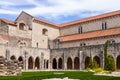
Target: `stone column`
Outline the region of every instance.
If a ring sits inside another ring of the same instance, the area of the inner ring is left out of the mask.
[[[101,64],[100,64],[103,69],[104,69],[104,52],[102,51],[100,51],[101,57],[102,55],[101,60]]]
[[[65,58],[66,60],[65,55],[63,52],[63,64],[62,62],[63,66],[62,64],[64,70],[67,70],[67,64]]]
[[[83,63],[82,65],[83,59],[83,51],[79,51],[79,58],[80,62],[79,60],[80,64],[80,70],[84,69],[83,68]]]
[[[49,69],[53,70],[52,69],[52,60],[50,58],[49,65]]]
[[[23,66],[24,64],[24,69],[25,71],[28,70],[28,53],[26,51],[24,54],[24,62]]]
[[[57,63],[56,67],[58,70],[58,59],[56,57],[56,63]]]
[[[40,63],[41,69],[44,69],[44,53],[41,53],[41,60],[40,58],[41,65]]]
[[[74,59],[72,57],[72,70],[74,70]]]

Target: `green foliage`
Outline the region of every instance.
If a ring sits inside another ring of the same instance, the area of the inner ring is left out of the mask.
[[[92,60],[92,56],[90,52],[90,61],[88,67],[88,68],[92,69],[99,68],[99,66],[96,61],[97,60]]]
[[[107,58],[107,51],[108,45],[108,41],[106,41],[104,47],[104,69],[107,70],[107,61],[108,63]]]
[[[108,61],[106,65],[106,70],[111,71],[115,71],[115,63],[114,59],[110,54],[107,58],[107,62]]]
[[[98,65],[96,60],[93,60],[93,69],[99,68],[99,63]]]
[[[110,71],[115,71],[115,62],[113,57],[109,55],[108,57],[107,53],[108,43],[108,41],[106,41],[104,47],[104,69]]]
[[[96,68],[94,69],[95,73],[97,73],[102,72],[104,70],[101,68]]]
[[[90,54],[90,58],[88,68],[93,69],[93,63],[91,53]]]
[[[4,76],[2,77],[1,75],[0,80],[41,80],[51,78],[62,78],[67,77],[72,79],[87,80],[120,80],[120,77],[106,76],[102,76],[92,75],[95,73],[91,72],[87,72],[75,71],[42,71],[38,72],[22,72],[24,73],[20,76]],[[65,73],[63,74],[53,74],[55,73]]]

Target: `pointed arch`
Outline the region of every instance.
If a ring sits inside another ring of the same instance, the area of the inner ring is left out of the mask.
[[[74,60],[74,69],[79,70],[80,68],[80,64],[79,57],[75,57]]]
[[[55,58],[54,58],[52,63],[52,67],[53,69],[57,69],[57,62]]]
[[[40,69],[40,61],[39,57],[36,57],[35,62],[35,67],[36,69]]]
[[[28,60],[28,69],[33,69],[33,58],[30,56]]]
[[[85,70],[88,66],[90,61],[90,57],[87,56],[85,59]]]
[[[95,60],[97,63],[99,68],[100,66],[100,58],[97,56],[96,56],[92,59]]]
[[[58,61],[58,68],[61,69],[62,69],[62,58],[59,58]]]
[[[69,57],[67,60],[67,69],[72,69],[72,59]]]
[[[21,67],[22,67],[23,70],[23,63],[24,65],[23,61],[24,63],[23,58],[22,56],[19,56],[18,61],[22,63]]]

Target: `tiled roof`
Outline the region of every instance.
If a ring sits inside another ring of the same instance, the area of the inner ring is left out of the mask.
[[[76,24],[80,23],[84,23],[85,22],[94,20],[108,17],[120,14],[120,10],[112,12],[111,12],[99,15],[86,18],[80,20],[76,20],[74,21],[68,22],[61,24],[60,23],[60,27],[63,27]]]
[[[59,28],[59,25],[55,24],[56,23],[48,22],[48,21],[37,18],[34,18],[35,21],[37,21],[45,23],[53,26],[57,28]]]
[[[16,26],[15,22],[10,20],[5,20],[7,19],[0,18],[0,20],[8,24]]]
[[[114,29],[100,30],[101,31],[90,32],[86,33],[78,34],[67,36],[62,36],[59,38],[61,42],[74,41],[78,40],[89,39],[94,38],[103,37],[107,36],[116,35],[120,34],[120,28],[114,28]]]

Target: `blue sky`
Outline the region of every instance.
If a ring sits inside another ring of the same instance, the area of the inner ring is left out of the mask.
[[[61,23],[67,22],[84,18],[100,14],[113,11],[120,10],[120,0],[0,0],[0,18],[5,18],[11,20],[15,20],[22,10],[28,13],[33,16],[46,20],[56,23],[60,24]]]

